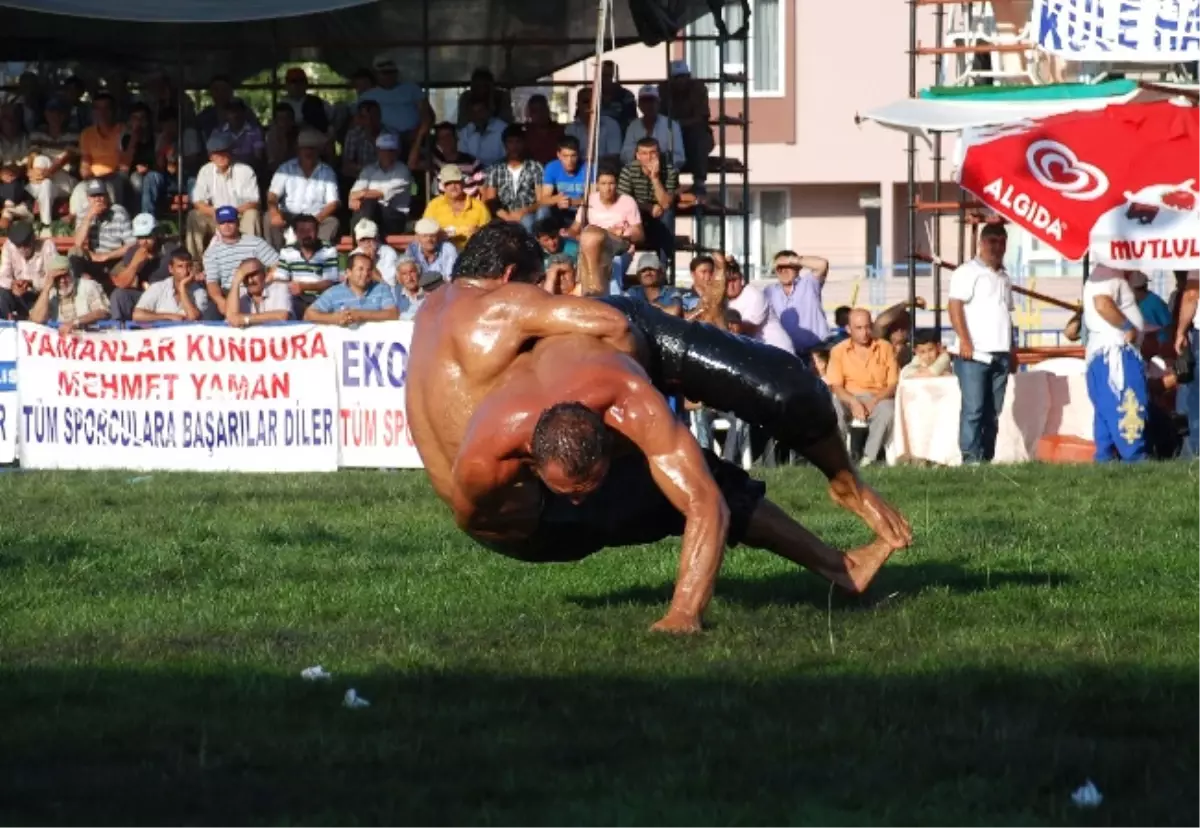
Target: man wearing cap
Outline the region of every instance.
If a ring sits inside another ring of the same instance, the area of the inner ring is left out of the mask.
[[[312,215],[318,222],[320,237],[326,241],[333,241],[338,231],[336,213],[340,203],[337,175],[332,168],[319,159],[320,151],[327,141],[323,134],[311,128],[303,128],[299,134],[297,156],[281,165],[273,176],[268,193],[269,223],[266,235],[276,249],[283,247],[283,234],[292,217],[303,214]]]
[[[350,191],[349,201],[352,212],[352,224],[358,225],[359,220],[368,219],[383,227],[384,235],[405,233],[412,192],[412,176],[407,166],[398,160],[400,146],[398,137],[391,133],[381,133],[376,140],[377,160],[361,170]]]
[[[348,326],[367,322],[397,320],[399,316],[393,289],[387,285],[374,279],[375,264],[370,255],[356,249],[351,255],[345,281],[328,289],[305,311],[304,320],[312,323]]]
[[[634,161],[638,145],[641,140],[648,137],[656,139],[660,148],[666,157],[677,169],[687,162],[687,155],[680,126],[678,122],[660,114],[660,103],[659,92],[656,86],[647,85],[640,88],[638,98],[638,105],[643,115],[629,124],[625,131],[621,153],[622,162],[628,164]]]
[[[341,171],[344,178],[353,182],[364,168],[375,163],[378,156],[378,140],[385,135],[396,136],[396,148],[399,149],[399,135],[382,124],[380,104],[374,100],[360,99],[357,105],[355,122],[348,130],[343,144],[342,163]]]
[[[203,285],[195,280],[193,270],[193,258],[188,251],[179,246],[169,254],[162,257],[166,265],[166,277],[151,283],[138,299],[130,315],[131,321],[141,323],[199,321],[210,303]]]
[[[482,201],[466,194],[464,187],[464,176],[456,165],[448,164],[442,167],[438,177],[443,193],[429,202],[422,216],[436,222],[460,252],[467,241],[478,229],[491,222],[491,213]]]
[[[243,234],[256,235],[259,231],[259,192],[256,174],[249,165],[234,161],[231,153],[234,143],[233,135],[217,130],[206,141],[210,161],[199,170],[192,196],[192,208],[187,217],[187,247],[194,257],[201,257],[216,228],[216,210],[229,205],[237,211],[239,228]]]
[[[374,263],[378,278],[390,286],[394,286],[396,281],[396,265],[398,257],[396,251],[381,239],[378,226],[368,219],[362,219],[354,226],[354,238],[356,245],[356,252],[362,252],[368,255]]]
[[[225,309],[225,322],[232,327],[246,328],[253,325],[286,321],[292,317],[292,300],[285,285],[277,282],[268,282],[268,271],[263,262],[255,257],[242,262],[235,271]]]
[[[9,320],[27,318],[29,309],[35,298],[35,292],[41,290],[46,280],[46,267],[57,255],[53,240],[35,241],[32,224],[26,220],[13,223],[0,251],[0,319]]]
[[[287,283],[287,289],[292,297],[294,314],[298,318],[302,318],[305,310],[320,294],[340,281],[340,265],[337,247],[319,239],[317,222],[312,216],[300,215],[293,220],[293,229],[296,239],[281,250],[275,272],[274,281]]]
[[[505,147],[503,137],[507,126],[506,122],[492,115],[489,101],[485,98],[473,97],[468,100],[467,111],[469,122],[459,130],[458,145],[460,151],[473,155],[485,168],[499,162],[505,157]]]
[[[435,274],[447,281],[449,280],[457,257],[457,251],[453,244],[442,238],[440,227],[434,219],[423,218],[416,222],[414,229],[417,238],[406,247],[406,254],[415,260],[422,274]]]
[[[682,316],[682,298],[678,290],[665,284],[665,277],[663,265],[657,254],[652,252],[642,252],[635,258],[633,267],[638,281],[637,285],[627,289],[626,296],[654,305],[672,316]]]
[[[420,86],[410,81],[401,81],[398,67],[393,58],[385,54],[378,55],[373,64],[377,84],[362,94],[359,100],[371,100],[377,102],[382,112],[382,123],[408,142],[426,110],[432,111]]]
[[[686,60],[673,60],[669,67],[669,80],[657,86],[665,116],[679,124],[684,144],[686,165],[682,159],[678,165],[681,170],[694,174],[693,192],[702,197],[706,191],[705,183],[708,157],[714,145],[710,124],[711,112],[707,84],[692,78],[690,68]]]
[[[444,281],[439,274],[433,272],[422,274],[416,260],[406,254],[397,260],[395,275],[395,301],[402,320],[412,320],[430,291],[442,285]]]
[[[492,215],[503,220],[520,223],[531,233],[535,221],[550,217],[550,206],[539,206],[544,180],[544,169],[540,163],[528,157],[525,144],[524,127],[519,124],[512,124],[504,129],[505,160],[488,168],[483,197]]]
[[[47,235],[53,219],[53,208],[55,200],[60,197],[69,198],[76,183],[75,175],[79,157],[79,135],[67,129],[66,123],[69,113],[69,106],[57,96],[48,99],[44,110],[45,124],[30,134],[30,162],[27,172],[29,190],[36,200],[38,215]]]
[[[78,278],[86,275],[103,282],[107,280],[111,269],[120,260],[135,241],[131,219],[124,207],[110,202],[108,187],[103,180],[94,177],[85,184],[88,200],[87,212],[78,219],[70,259],[71,272]]]
[[[180,246],[174,242],[164,242],[157,230],[157,220],[151,214],[143,213],[133,218],[133,232],[136,240],[134,245],[126,252],[121,261],[114,269],[112,276],[113,291],[110,296],[112,318],[117,321],[132,321],[135,305],[149,285],[170,278],[169,265],[172,255]]]
[[[70,272],[71,264],[65,256],[55,256],[46,267],[47,277],[34,305],[29,312],[29,320],[36,324],[58,323],[60,333],[66,335],[77,329],[82,329],[99,321],[109,318],[110,312],[108,300],[102,288],[95,280],[77,278]]]
[[[210,314],[219,320],[226,317],[226,299],[229,294],[237,268],[247,259],[255,258],[270,270],[277,264],[279,257],[275,250],[263,239],[254,235],[241,233],[239,226],[239,216],[236,209],[230,206],[223,206],[216,211],[217,232],[205,252],[203,259],[206,288],[211,301]]]

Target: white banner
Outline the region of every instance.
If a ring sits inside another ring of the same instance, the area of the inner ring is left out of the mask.
[[[411,321],[373,323],[353,329],[331,329],[327,335],[330,342],[335,343],[339,397],[340,465],[346,467],[385,468],[421,468],[422,464],[408,427],[405,403],[406,373],[413,328]]]
[[[0,322],[0,463],[8,464],[13,462],[17,455],[17,431],[19,427],[19,417],[17,383],[17,353],[18,337],[16,325],[10,322]]]
[[[1032,19],[1036,44],[1043,50],[1074,61],[1141,63],[1176,63],[1200,60],[1200,4],[1195,0],[1035,0]]]
[[[22,322],[18,328],[17,359],[19,374],[20,461],[23,468],[175,470],[261,472],[336,471],[338,442],[336,365],[329,349],[337,347],[328,330],[302,324],[242,331],[222,326],[196,325],[63,336],[53,329]]]

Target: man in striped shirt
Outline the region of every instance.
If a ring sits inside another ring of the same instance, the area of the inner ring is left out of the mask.
[[[231,206],[223,206],[216,211],[217,232],[203,256],[206,287],[211,303],[206,310],[206,317],[214,321],[226,318],[226,300],[237,268],[247,259],[256,258],[269,270],[275,267],[280,255],[263,239],[255,235],[242,234],[238,226],[239,218],[237,209]]]
[[[303,318],[304,312],[320,294],[340,281],[339,255],[336,247],[321,240],[318,234],[318,224],[313,216],[303,215],[294,218],[293,227],[296,237],[295,243],[286,246],[280,251],[274,281],[286,284],[292,298],[293,310],[296,318]]]
[[[72,276],[77,279],[87,275],[101,283],[108,281],[111,268],[123,258],[125,253],[135,242],[131,219],[123,206],[111,203],[107,186],[102,179],[94,178],[87,182],[88,212],[78,221],[69,262]]]
[[[678,171],[672,163],[662,157],[657,139],[646,136],[637,142],[635,159],[621,170],[617,188],[619,193],[631,196],[638,204],[647,244],[670,268],[675,256],[675,204],[679,186]]]

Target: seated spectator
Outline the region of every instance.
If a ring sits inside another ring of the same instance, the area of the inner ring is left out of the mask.
[[[116,321],[131,321],[134,308],[149,284],[170,278],[169,267],[172,254],[180,246],[174,242],[165,243],[158,231],[156,218],[144,213],[135,217],[132,223],[135,243],[125,254],[113,271],[111,281],[114,288],[110,296],[112,319]],[[188,258],[189,267],[192,259]]]
[[[875,337],[889,342],[895,351],[898,363],[902,368],[912,360],[912,353],[909,344],[909,330],[912,322],[908,303],[906,299],[886,309],[875,319],[873,331]],[[916,309],[924,310],[927,306],[924,298],[918,296],[915,300]],[[829,339],[834,339],[832,333]],[[840,341],[839,337],[834,342]]]
[[[553,120],[549,105],[545,95],[535,94],[530,97],[526,105],[526,123],[524,127],[527,151],[530,158],[544,165],[550,163],[555,157],[559,143],[564,136],[564,127]]]
[[[336,247],[320,239],[316,220],[313,216],[301,215],[293,220],[294,243],[285,246],[280,252],[273,281],[285,283],[293,300],[294,316],[302,318],[304,312],[320,294],[340,281],[339,253]]]
[[[196,131],[186,126],[180,135],[177,110],[173,108],[160,111],[157,119],[159,127],[155,145],[155,169],[143,177],[141,188],[141,211],[155,215],[169,195],[187,195],[194,187],[196,177],[203,162],[204,148]],[[181,174],[183,179],[183,190],[179,189]],[[178,144],[181,136],[183,145]]]
[[[296,157],[298,149],[299,126],[291,104],[281,101],[274,107],[272,120],[264,135],[267,171],[272,173],[289,160]]]
[[[77,278],[88,276],[103,283],[107,283],[112,267],[121,260],[135,241],[131,219],[123,206],[110,202],[108,188],[102,180],[94,178],[87,182],[88,210],[77,223],[69,261],[72,273]]]
[[[342,154],[342,175],[352,181],[358,178],[363,169],[376,163],[378,142],[385,134],[395,139],[393,152],[398,151],[400,144],[399,134],[394,130],[383,125],[380,105],[377,101],[369,99],[360,99],[357,106],[356,122],[347,132]]]
[[[637,116],[637,103],[633,94],[620,83],[616,63],[611,60],[604,60],[601,66],[601,112],[617,121],[623,133],[628,126]]]
[[[401,80],[398,66],[390,56],[385,54],[377,56],[374,62],[376,86],[361,94],[360,101],[373,101],[381,108],[383,125],[399,137],[402,146],[406,147],[412,142],[417,128],[427,110],[431,111],[423,89],[416,83]]]
[[[255,325],[287,321],[291,316],[292,301],[286,285],[278,282],[268,282],[268,271],[262,262],[253,257],[242,262],[236,269],[229,293],[230,297],[238,297],[236,301],[226,301],[225,322],[232,327],[246,328]]]
[[[850,426],[866,427],[868,432],[863,450],[862,466],[875,462],[890,438],[894,415],[894,395],[900,378],[894,350],[890,344],[874,337],[871,316],[865,309],[857,309],[851,312],[850,325],[851,338],[834,347],[830,352],[826,380],[833,395],[840,430],[844,438],[848,436]]]
[[[224,75],[216,75],[210,81],[208,90],[212,103],[196,114],[195,125],[201,140],[207,142],[214,132],[224,128],[228,123],[228,114],[235,105],[249,123],[240,124],[239,129],[245,126],[259,127],[258,118],[251,112],[247,112],[244,101],[233,95],[234,88],[229,78]],[[253,162],[238,158],[243,164]],[[261,139],[261,130],[258,137]]]
[[[588,181],[588,169],[586,163],[581,163],[579,143],[574,137],[566,136],[559,141],[557,149],[557,158],[546,165],[540,197],[540,203],[553,209],[557,217],[565,227],[573,223],[578,209],[582,204]]]
[[[434,272],[445,280],[449,282],[457,257],[457,251],[453,244],[443,238],[437,222],[432,219],[423,218],[414,224],[416,239],[408,245],[406,252],[417,264],[423,276]]]
[[[266,137],[253,112],[239,98],[233,98],[225,108],[224,124],[216,131],[232,140],[230,154],[235,162],[247,165],[258,171],[266,160]],[[294,137],[285,144],[283,160],[295,156]]]
[[[490,106],[486,99],[472,98],[468,104],[467,110],[469,122],[459,130],[459,151],[467,153],[478,159],[481,165],[488,167],[504,160],[506,151],[504,136],[508,126],[506,122],[489,114]]]
[[[47,235],[54,218],[54,204],[58,198],[69,198],[77,182],[75,176],[79,159],[79,135],[68,130],[66,125],[68,106],[59,98],[50,98],[46,103],[44,112],[45,122],[30,135],[30,162],[27,170],[28,188],[36,200],[38,217]],[[68,221],[74,219],[75,211],[69,209]]]
[[[1147,333],[1154,336],[1160,346],[1169,344],[1173,329],[1172,318],[1170,308],[1160,296],[1149,289],[1147,276],[1142,271],[1133,271],[1128,278],[1129,285],[1132,290],[1147,329]],[[1151,331],[1156,327],[1158,331]]]
[[[216,213],[217,231],[204,254],[203,261],[207,292],[211,301],[210,312],[217,319],[226,319],[227,309],[226,299],[230,292],[237,269],[244,261],[253,258],[269,269],[275,267],[280,257],[264,239],[250,234],[243,234],[239,227],[239,216],[236,209],[226,206],[218,209]]]
[[[193,270],[194,259],[187,250],[177,247],[167,258],[167,277],[153,282],[140,295],[131,311],[128,321],[145,324],[160,322],[179,322],[200,320],[209,303],[208,297],[202,284],[196,281]]]
[[[513,121],[513,109],[510,92],[496,86],[493,73],[485,67],[479,67],[474,70],[471,76],[468,89],[460,95],[457,108],[459,128],[464,127],[471,121],[470,105],[473,100],[479,100],[484,103],[488,117],[495,117],[507,124]]]
[[[63,81],[59,91],[60,96],[68,106],[67,128],[73,132],[80,133],[93,123],[92,108],[87,102],[83,102],[82,98],[86,91],[86,86],[79,76],[73,75]]]
[[[562,234],[562,226],[556,218],[547,218],[536,222],[533,229],[533,235],[543,250],[546,261],[552,256],[566,255],[574,266],[578,262],[579,243],[574,239]]]
[[[272,178],[268,194],[269,226],[266,230],[268,239],[276,249],[282,248],[284,230],[296,215],[312,215],[318,222],[320,237],[326,241],[333,241],[338,231],[337,211],[340,205],[337,177],[333,169],[318,158],[326,138],[314,129],[306,128],[299,135],[297,157],[280,166]]]
[[[947,375],[951,372],[951,356],[942,347],[940,336],[937,331],[925,329],[917,331],[914,348],[914,359],[900,370],[900,380],[919,377],[933,377]]]
[[[356,245],[356,252],[363,252],[371,258],[375,266],[376,277],[393,288],[396,283],[396,268],[398,257],[396,251],[381,238],[378,226],[370,220],[364,219],[355,224],[354,237]]]
[[[839,336],[838,341],[849,337],[849,321],[852,308],[846,305],[842,305],[837,307],[834,312],[834,330],[830,331],[831,336],[835,334]],[[877,328],[881,320],[885,321],[889,311],[884,311],[876,321]],[[904,303],[900,303],[902,308]]]
[[[0,162],[0,229],[7,229],[14,221],[29,220],[33,218],[32,209],[34,202],[26,184],[24,166],[19,162]]]
[[[692,77],[690,68],[686,60],[675,60],[670,63],[668,81],[659,85],[660,100],[668,118],[679,124],[686,161],[681,159],[677,165],[680,170],[693,173],[694,183],[692,189],[698,198],[703,198],[706,192],[706,183],[708,158],[714,147],[711,124],[711,111],[707,84]]]
[[[657,142],[652,138],[644,138],[637,143],[635,160],[622,169],[618,184],[619,192],[632,197],[636,202],[640,211],[645,235],[645,244],[652,250],[656,251],[664,262],[673,262],[675,253],[675,202],[678,190],[678,171],[669,161],[665,161],[660,154]]]
[[[233,136],[217,130],[208,140],[209,163],[200,168],[192,194],[192,208],[186,217],[187,247],[194,257],[201,257],[216,229],[216,213],[219,208],[229,206],[237,210],[239,228],[243,234],[255,235],[259,234],[259,188],[256,174],[250,166],[233,160]]]
[[[594,190],[587,203],[577,214],[576,222],[568,232],[578,238],[580,247],[579,274],[585,295],[594,295],[597,290],[603,293],[607,284],[608,293],[619,294],[623,289],[625,272],[631,260],[633,247],[643,242],[645,238],[640,211],[632,197],[618,192],[616,172],[609,168],[602,168],[598,172]],[[588,232],[593,228],[605,231],[603,236]]]
[[[33,227],[27,220],[12,224],[0,250],[0,319],[9,320],[26,319],[31,306],[47,280],[47,265],[58,256],[52,240],[35,241]]]
[[[435,221],[460,253],[471,235],[491,221],[491,213],[482,201],[465,193],[464,176],[457,166],[449,164],[442,167],[438,178],[444,193],[429,202],[422,217]]]
[[[677,170],[687,163],[687,156],[680,126],[678,122],[660,114],[660,101],[658,87],[646,85],[639,90],[637,103],[642,112],[642,117],[632,121],[625,129],[621,152],[621,162],[627,165],[633,163],[637,157],[637,150],[646,139],[653,139],[664,156],[664,162]]]
[[[46,266],[46,279],[36,301],[29,311],[29,321],[38,324],[58,323],[59,332],[66,335],[77,329],[84,329],[110,317],[109,303],[101,286],[95,280],[78,278],[71,273],[71,264],[65,256],[55,256]]]
[[[375,266],[371,256],[356,250],[351,255],[345,281],[328,289],[307,310],[304,317],[305,321],[321,324],[349,326],[367,322],[397,320],[399,316],[393,289],[387,285],[373,279]]]
[[[434,174],[433,187],[433,194],[441,194],[440,173],[445,165],[455,165],[463,175],[464,190],[469,196],[476,197],[486,177],[486,169],[474,156],[459,150],[456,127],[451,122],[441,122],[434,127],[434,141],[431,153],[425,153],[421,142],[414,143],[409,155],[408,165],[411,171],[430,171]],[[422,127],[419,133],[424,134],[427,128]]]
[[[394,277],[395,302],[402,320],[410,320],[414,318],[421,305],[428,296],[427,290],[441,285],[444,281],[440,275],[434,272],[422,274],[416,261],[405,254],[397,260]]]
[[[133,104],[129,112],[125,132],[120,136],[121,159],[121,170],[129,176],[130,194],[130,204],[122,205],[137,212],[144,212],[142,198],[146,177],[155,171],[157,162],[156,147],[156,136],[153,126],[153,114],[147,104],[139,101]]]
[[[689,271],[691,279],[691,286],[689,290],[681,295],[682,307],[687,318],[691,320],[698,318],[705,298],[714,280],[716,264],[713,256],[706,254],[701,254],[692,258],[689,264]]]
[[[363,168],[350,191],[350,207],[353,212],[352,223],[356,225],[363,219],[368,219],[384,228],[384,235],[404,233],[407,228],[408,215],[412,194],[413,179],[409,169],[397,160],[399,147],[398,138],[393,134],[381,134],[377,139],[377,160]]]
[[[296,125],[313,129],[324,137],[329,135],[333,114],[332,105],[316,95],[309,93],[307,73],[301,68],[293,67],[286,71],[284,80],[286,95],[280,98],[280,103],[286,104],[292,109]]]
[[[504,130],[505,160],[489,167],[483,191],[483,198],[493,216],[505,221],[521,223],[530,233],[536,220],[549,217],[550,211],[548,207],[539,207],[538,203],[544,182],[544,170],[541,164],[529,158],[526,150],[523,127],[519,125],[511,125]]]
[[[543,286],[547,292],[556,295],[565,295],[582,296],[582,290],[577,278],[575,260],[563,253],[557,253],[547,257],[544,268],[546,276]]]
[[[83,129],[80,135],[80,178],[85,182],[96,180],[102,182],[108,191],[110,200],[120,206],[125,203],[128,180],[127,175],[120,170],[125,163],[120,141],[125,130],[124,124],[115,121],[115,101],[109,93],[101,92],[94,96],[91,105],[91,125]]]
[[[665,273],[662,263],[654,253],[644,252],[637,256],[633,269],[638,281],[637,285],[628,289],[626,295],[655,306],[673,316],[682,316],[682,300],[678,291],[674,288],[666,285]]]
[[[592,93],[590,88],[584,88],[578,92],[574,121],[566,126],[565,131],[566,136],[575,138],[578,144],[578,152],[581,158],[588,158],[591,121],[591,101]],[[608,115],[601,113],[599,120],[599,132],[596,156],[596,162],[616,163],[619,159],[623,141],[622,131],[619,123]]]
[[[794,354],[794,345],[769,305],[762,289],[755,285],[748,283],[740,267],[731,260],[726,272],[726,292],[729,310],[738,312],[740,334],[786,351]]]

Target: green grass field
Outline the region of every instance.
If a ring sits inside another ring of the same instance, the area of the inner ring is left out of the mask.
[[[871,479],[912,517],[917,543],[890,562],[864,600],[833,597],[820,579],[755,549],[728,555],[703,637],[675,640],[647,633],[666,605],[676,564],[677,545],[610,551],[576,565],[527,566],[484,552],[459,534],[419,473],[253,476],[11,473],[0,478],[0,823],[845,824],[1197,824],[1198,640],[1197,470],[1183,463],[1125,468],[1022,467],[949,470],[872,470]],[[829,504],[818,476],[803,468],[768,474],[772,497],[839,546],[863,543],[866,530]],[[1106,798],[1095,812],[1075,809],[1069,793],[1090,777]],[[318,663],[335,674],[329,684],[301,681],[300,670]],[[349,686],[373,703],[363,711],[340,707]]]

